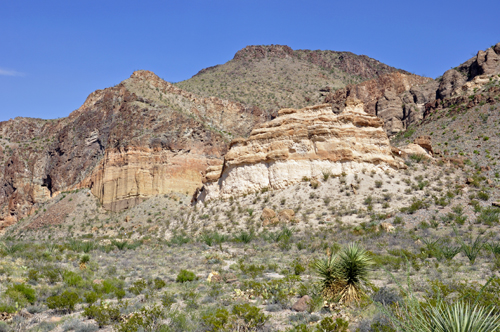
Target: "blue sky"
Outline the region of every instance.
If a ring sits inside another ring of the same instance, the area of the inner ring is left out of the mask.
[[[500,0],[484,0],[479,3],[470,1],[372,1],[293,1],[244,1],[240,0],[224,1],[211,0],[195,1],[108,1],[104,0],[56,1],[0,0],[0,121],[19,116],[50,118],[64,117],[80,106],[92,91],[112,86],[129,77],[134,70],[141,69],[151,70],[167,81],[176,82],[189,78],[203,68],[228,61],[240,49],[248,45],[271,44],[284,44],[296,49],[314,49],[345,51],[368,55],[389,65],[404,69],[417,74],[435,77],[473,56],[479,50],[500,42],[500,29],[498,17]]]

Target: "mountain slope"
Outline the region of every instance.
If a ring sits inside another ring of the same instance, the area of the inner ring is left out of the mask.
[[[222,98],[241,102],[246,105],[252,105],[268,111],[275,111],[282,108],[300,108],[322,103],[325,94],[333,90],[352,84],[375,78],[388,73],[399,72],[405,74],[409,73],[389,66],[369,57],[348,52],[299,50],[292,50],[289,46],[277,45],[268,46],[248,46],[236,53],[233,59],[224,64],[204,69],[190,79],[175,84],[182,89],[204,96],[216,96]]]
[[[203,98],[182,90],[146,71],[133,72],[130,78],[113,87],[93,92],[81,107],[66,118],[51,120],[17,118],[0,123],[0,221],[10,223],[23,216],[33,213],[38,205],[63,191],[87,187],[107,208],[115,210],[126,208],[151,195],[172,192],[193,193],[201,184],[201,174],[208,165],[221,163],[229,141],[235,137],[247,135],[255,124],[267,120],[258,110],[215,97]]]

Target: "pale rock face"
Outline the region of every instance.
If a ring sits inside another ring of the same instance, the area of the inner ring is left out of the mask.
[[[191,194],[199,187],[202,180],[202,172],[206,169],[210,162],[209,160],[200,156],[188,154],[175,154],[161,149],[157,150],[144,147],[108,150],[103,160],[91,175],[90,184],[92,193],[99,199],[105,208],[114,211],[119,211],[133,206],[145,199],[154,195],[176,192]]]
[[[326,104],[305,108],[300,110],[290,109],[280,110],[278,118],[255,127],[248,139],[238,139],[233,141],[225,159],[223,167],[209,169],[205,178],[205,185],[199,197],[201,200],[227,197],[257,191],[263,188],[280,189],[301,181],[304,177],[319,178],[326,172],[334,175],[359,173],[365,171],[385,172],[404,167],[403,162],[392,155],[389,141],[383,128],[384,122],[375,116],[365,113],[362,103],[356,100],[348,99],[344,111],[339,114],[333,113],[331,107]]]

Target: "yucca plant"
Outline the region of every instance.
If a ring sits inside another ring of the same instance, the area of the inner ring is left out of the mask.
[[[316,270],[322,279],[324,296],[328,298],[332,298],[344,303],[350,303],[354,301],[358,301],[364,292],[365,285],[369,283],[369,275],[373,261],[364,249],[358,243],[351,243],[343,248],[338,255],[327,255],[327,259],[315,261],[315,266]]]
[[[490,242],[485,245],[486,249],[487,249],[492,253],[495,255],[500,255],[500,242]]]
[[[113,240],[111,243],[116,246],[119,250],[123,250],[126,249],[128,243],[126,242],[128,241],[119,241]]]
[[[477,236],[475,240],[470,239],[471,244],[466,244],[463,240],[458,234],[457,230],[454,227],[454,231],[457,236],[457,239],[461,247],[463,253],[468,257],[471,264],[475,264],[474,263],[481,250],[484,248],[485,244],[484,238],[480,235]]]
[[[423,303],[415,296],[412,290],[409,271],[410,265],[407,261],[407,288],[404,287],[389,273],[398,286],[401,293],[405,295],[405,299],[402,303],[392,307],[387,307],[381,304],[374,303],[389,319],[391,324],[390,329],[400,332],[491,332],[500,331],[500,316],[494,312],[495,308],[491,307],[484,307],[476,304],[485,289],[493,279],[492,277],[482,288],[475,301],[466,300],[462,298],[453,303],[449,303],[444,301],[438,293],[437,302],[427,298]]]
[[[486,308],[476,305],[472,305],[465,302],[456,302],[452,304],[443,304],[428,309],[429,323],[427,331],[446,332],[492,332],[500,330],[500,316],[493,314],[493,308]]]

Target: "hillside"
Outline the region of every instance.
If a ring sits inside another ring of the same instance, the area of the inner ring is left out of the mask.
[[[277,45],[266,46],[248,46],[236,53],[233,59],[224,64],[204,69],[190,79],[174,84],[183,89],[204,96],[216,96],[220,98],[236,101],[271,112],[284,108],[301,108],[322,103],[325,95],[334,90],[342,88],[348,84],[353,84],[376,78],[385,74],[397,72],[405,74],[410,73],[389,66],[364,55],[357,55],[350,52],[325,51],[317,50],[292,50],[289,46]]]
[[[68,117],[55,120],[17,118],[0,123],[0,222],[8,225],[25,216],[34,213],[38,205],[57,196],[60,192],[77,188],[91,188],[92,192],[108,209],[117,210],[131,206],[152,195],[173,192],[192,193],[201,186],[202,173],[208,165],[220,163],[231,139],[247,135],[255,124],[267,120],[259,110],[214,97],[204,98],[182,90],[146,71],[136,71],[128,79],[113,87],[93,92],[79,109],[71,113]]]
[[[435,320],[450,321],[441,310],[454,310],[467,320],[473,311],[479,320],[497,324],[500,320],[500,42],[433,80],[391,72],[367,81],[349,85],[324,96],[329,103],[296,109],[284,108],[272,116],[258,108],[213,97],[201,97],[162,80],[151,72],[140,71],[114,87],[92,93],[81,107],[62,120],[16,119],[0,123],[0,201],[2,208],[0,247],[0,331],[106,332],[127,331],[281,331],[285,332],[354,331],[420,331],[423,324],[433,330]],[[480,328],[481,332],[494,332],[494,328]],[[464,309],[477,304],[477,311]]]

